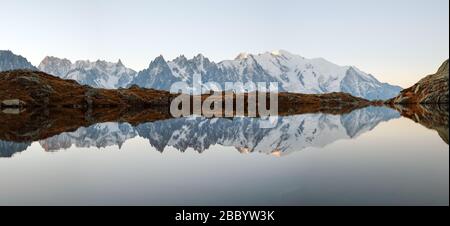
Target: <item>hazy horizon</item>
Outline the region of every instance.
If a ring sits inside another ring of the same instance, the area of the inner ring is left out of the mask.
[[[128,67],[138,71],[146,68],[155,57],[162,54],[168,61],[180,55],[190,57],[200,53],[216,62],[233,59],[241,52],[246,52],[256,54],[279,49],[283,49],[307,58],[321,57],[340,65],[353,65],[368,73],[372,74],[380,81],[407,87],[413,84],[426,75],[434,73],[443,61],[448,59],[449,45],[449,4],[448,0],[380,1],[357,1],[353,0],[335,1],[295,1],[291,0],[275,1],[211,1],[199,0],[186,2],[178,0],[168,1],[51,1],[1,1],[3,12],[0,16],[0,25],[5,28],[0,31],[0,49],[12,51],[25,57],[32,63],[37,66],[45,56],[53,56],[75,60],[89,60],[94,61],[98,59],[115,62],[119,59]]]

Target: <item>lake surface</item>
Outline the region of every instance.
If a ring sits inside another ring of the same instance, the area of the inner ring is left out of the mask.
[[[169,119],[140,124],[135,126],[127,123],[105,122],[59,134],[42,140],[26,142],[0,140],[0,205],[449,205],[449,172],[448,115],[446,127],[442,130],[431,129],[402,116],[395,110],[379,107],[369,107],[341,115],[321,114],[306,114],[272,118],[273,128],[261,128],[265,120],[254,118],[219,118],[211,119],[196,117]]]

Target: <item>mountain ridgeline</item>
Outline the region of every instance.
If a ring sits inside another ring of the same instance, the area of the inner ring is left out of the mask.
[[[61,59],[54,57],[46,57],[40,64],[38,68],[42,71],[59,77],[65,79],[72,79],[84,85],[88,85],[95,88],[104,88],[113,89],[127,86],[137,73],[133,70],[125,67],[120,60],[116,63],[112,63],[104,61],[98,60],[94,62],[80,60],[73,63],[66,59]]]
[[[241,54],[233,60],[228,60],[217,63],[211,61],[207,58],[200,54],[191,59],[181,56],[171,61],[167,61],[161,56],[152,61],[148,68],[138,73],[131,83],[148,88],[168,90],[174,82],[182,81],[192,85],[194,75],[201,75],[202,84],[212,81],[219,84],[221,88],[225,89],[225,82],[240,82],[244,83],[251,82],[278,82],[280,92],[286,92],[310,94],[319,94],[335,92],[344,92],[352,95],[370,100],[382,100],[394,97],[401,91],[401,87],[379,82],[374,76],[367,74],[352,66],[339,66],[320,58],[316,59],[309,59],[283,51],[275,51],[256,55],[248,54]]]
[[[168,62],[163,56],[159,56],[150,63],[148,68],[138,72],[124,66],[122,62],[113,63],[99,60],[94,62],[86,61],[77,61],[73,64],[70,60],[53,57],[46,57],[39,65],[38,70],[63,78],[74,80],[81,84],[97,88],[115,89],[129,87],[135,85],[145,88],[150,88],[169,91],[174,82],[185,82],[191,86],[195,75],[201,75],[202,83],[215,82],[224,90],[226,82],[240,82],[244,83],[251,82],[278,82],[279,92],[286,92],[310,94],[319,94],[337,92],[342,92],[370,100],[386,100],[397,96],[402,88],[381,82],[373,76],[364,72],[353,66],[339,66],[321,58],[309,59],[281,50],[259,54],[240,54],[233,60],[227,60],[216,63],[201,54],[189,59],[184,56],[180,56]],[[18,61],[0,54],[0,71],[19,69],[37,69],[25,60],[29,64],[10,63]]]
[[[0,49],[0,72],[3,71],[13,70],[18,69],[24,69],[37,70],[37,68],[32,65],[27,59],[19,55],[16,55],[12,52],[8,50],[6,51],[1,51]]]

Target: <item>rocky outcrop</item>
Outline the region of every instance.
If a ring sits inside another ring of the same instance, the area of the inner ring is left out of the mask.
[[[5,50],[0,50],[0,72],[3,71],[14,70],[18,69],[22,69],[39,70],[31,64],[27,59],[19,55],[17,55],[12,52],[8,50],[4,51]]]
[[[401,91],[400,95],[386,102],[391,107],[399,111],[401,115],[414,121],[430,129],[437,131],[442,140],[448,144],[449,142],[449,115],[448,111],[449,95],[449,60],[446,60],[440,67],[436,73],[427,76],[411,87]]]
[[[16,70],[12,71],[0,72],[0,99],[1,107],[61,107],[86,109],[96,107],[122,107],[126,108],[132,106],[168,106],[173,95],[168,92],[149,89],[135,88],[114,90],[102,89],[96,89],[88,86],[82,85],[73,80],[65,80],[42,72],[27,70]]]
[[[402,91],[397,97],[387,101],[391,104],[448,104],[449,100],[449,62],[450,61],[446,60],[435,74],[429,75],[424,78],[417,83],[413,86]]]

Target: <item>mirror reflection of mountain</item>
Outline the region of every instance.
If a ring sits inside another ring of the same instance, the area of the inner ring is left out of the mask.
[[[78,147],[95,147],[99,148],[116,145],[120,148],[125,141],[132,138],[136,137],[137,133],[133,127],[128,123],[122,123],[109,122],[96,124],[88,127],[82,127],[78,129],[74,132],[66,132],[41,141],[40,142],[41,146],[47,151],[57,151],[57,150],[70,148],[73,144]]]
[[[449,106],[446,104],[415,104],[413,105],[394,105],[394,107],[400,112],[402,116],[409,118],[414,121],[424,126],[429,129],[436,130],[445,143],[449,144]]]
[[[134,125],[124,122],[107,122],[95,124],[87,127],[81,127],[73,131],[65,132],[39,141],[40,145],[47,151],[55,151],[68,148],[74,145],[78,147],[94,147],[98,148],[116,145],[120,147],[127,140],[138,136],[147,139],[152,146],[162,153],[168,147],[173,147],[183,152],[191,148],[201,153],[214,145],[218,145],[235,147],[239,152],[259,152],[277,155],[283,155],[310,147],[322,147],[341,139],[351,139],[371,130],[381,122],[400,117],[399,113],[392,109],[381,107],[370,107],[360,109],[341,115],[337,115],[318,113],[278,117],[273,128],[259,128],[268,121],[258,118],[239,117],[235,118],[216,118],[192,117],[161,120]],[[13,149],[11,142],[2,141],[2,147],[19,152],[24,150],[28,147],[19,143]],[[2,157],[8,157],[12,154],[4,154],[2,149]]]
[[[308,147],[322,147],[337,140],[353,138],[372,129],[380,122],[399,117],[398,112],[385,108],[369,107],[362,109],[356,110],[348,114],[342,115],[316,114],[307,114],[283,117],[279,117],[274,128],[261,128],[261,124],[266,121],[256,118],[236,118],[232,119],[218,118],[214,119],[196,118],[182,118],[138,125],[136,129],[139,135],[149,140],[151,145],[162,152],[166,146],[170,146],[182,151],[192,148],[198,152],[202,152],[217,144],[224,146],[231,146],[236,148],[241,152],[260,152],[270,154],[284,154],[301,150]]]
[[[0,140],[0,157],[11,157],[15,154],[26,150],[31,144],[31,142],[21,143],[17,142],[5,141]]]

